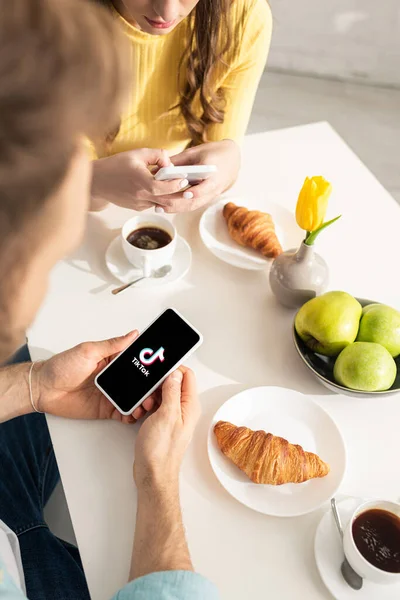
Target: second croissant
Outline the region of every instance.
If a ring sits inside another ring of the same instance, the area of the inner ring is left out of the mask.
[[[244,207],[240,207],[229,201],[223,208],[223,215],[227,223],[229,233],[233,240],[241,245],[252,248],[268,258],[275,258],[282,253],[282,248],[275,231],[274,223],[270,214],[255,210],[249,210]]]

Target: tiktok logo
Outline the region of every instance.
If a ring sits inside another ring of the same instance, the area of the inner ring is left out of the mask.
[[[160,347],[155,353],[151,348],[145,348],[140,352],[139,357],[141,363],[147,366],[152,365],[156,360],[160,360],[160,362],[164,362],[165,358],[164,357],[164,348]]]

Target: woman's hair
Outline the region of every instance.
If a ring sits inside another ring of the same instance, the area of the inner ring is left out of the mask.
[[[181,85],[179,107],[187,125],[188,131],[194,145],[203,143],[207,141],[207,129],[209,125],[216,123],[224,123],[224,99],[222,91],[213,89],[211,85],[213,71],[223,59],[224,55],[231,44],[232,35],[229,14],[232,0],[199,0],[189,16],[189,36],[187,45],[182,57],[180,67],[186,65],[186,73],[182,80],[178,72],[179,79],[183,81],[183,85]],[[198,96],[203,113],[200,118],[195,114],[194,104]],[[98,3],[111,6],[112,0],[94,0]]]
[[[208,126],[214,123],[222,123],[224,119],[224,99],[222,90],[213,90],[210,84],[212,73],[231,44],[231,29],[229,15],[230,7],[232,0],[200,0],[189,17],[191,23],[189,43],[183,56],[181,64],[187,63],[185,85],[182,91],[179,106],[184,117],[192,140],[194,144],[199,144],[207,141],[206,131]],[[194,114],[193,105],[198,92],[203,113],[200,119]]]

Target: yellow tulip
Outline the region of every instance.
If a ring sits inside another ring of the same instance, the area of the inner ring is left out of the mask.
[[[332,190],[332,185],[321,176],[315,176],[311,178],[306,178],[298,198],[296,209],[296,219],[299,226],[304,230],[310,232],[317,230],[321,226],[324,221],[327,208],[328,200]]]

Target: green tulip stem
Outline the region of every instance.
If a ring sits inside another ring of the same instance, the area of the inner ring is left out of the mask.
[[[342,216],[340,215],[335,218],[327,222],[323,223],[320,227],[315,230],[311,232],[308,232],[304,241],[305,244],[310,246],[314,244],[315,240],[319,234],[319,233],[339,219]]]

